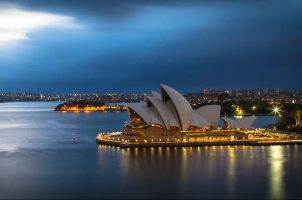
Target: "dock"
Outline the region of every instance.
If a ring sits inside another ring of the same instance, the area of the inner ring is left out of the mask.
[[[261,146],[282,145],[301,145],[302,143],[302,139],[284,140],[244,140],[222,141],[213,141],[191,142],[183,142],[185,141],[179,142],[145,142],[141,143],[137,142],[128,141],[112,140],[99,135],[96,138],[96,143],[99,144],[103,145],[114,146],[122,148],[133,148],[154,147],[184,147],[205,146],[232,146],[236,145],[255,146]]]

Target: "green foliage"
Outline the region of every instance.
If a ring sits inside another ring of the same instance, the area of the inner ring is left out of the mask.
[[[82,109],[87,106],[91,107],[91,106],[95,107],[99,106],[103,106],[106,105],[102,102],[98,101],[80,100],[79,101],[65,102],[61,104],[58,105],[55,109],[55,110],[59,110],[64,106],[73,107],[75,106],[81,109]]]
[[[279,118],[278,123],[277,121],[276,128],[279,130],[288,130],[291,126],[295,125],[295,121],[294,117],[290,116],[281,116],[283,117]]]
[[[221,115],[234,115],[238,114],[238,109],[242,110],[242,114],[245,115],[274,115],[273,110],[272,112],[273,105],[268,102],[243,101],[228,101],[221,104],[220,104],[222,108],[221,111]],[[298,112],[302,113],[302,105],[298,104],[292,104],[286,103],[284,104],[278,105],[280,108],[280,115],[294,118],[295,116]],[[196,109],[207,104],[202,104],[196,105],[192,108]],[[216,103],[209,103],[212,104],[218,104]]]

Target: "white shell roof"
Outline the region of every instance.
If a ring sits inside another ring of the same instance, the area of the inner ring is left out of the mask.
[[[217,128],[219,122],[221,107],[220,105],[206,105],[201,107],[194,111],[196,112],[209,122],[213,127]]]
[[[230,126],[234,129],[238,128],[237,125],[237,124],[234,119],[227,118],[223,118],[224,121]]]
[[[211,125],[210,123],[195,111],[194,110],[193,116],[193,120],[192,125],[199,127],[202,127]]]
[[[153,96],[154,97],[159,99],[163,99],[162,98],[161,94],[155,91],[151,91],[151,92]]]
[[[151,120],[151,124],[156,124],[164,126],[164,125],[161,120],[157,113],[152,109],[150,109]]]
[[[178,114],[179,121],[181,126],[182,130],[186,130],[190,127],[193,120],[193,110],[191,106],[184,96],[174,89],[168,86],[161,84],[161,87],[164,92],[166,92],[169,97],[173,103],[174,106]]]
[[[170,129],[171,126],[180,127],[180,126],[177,119],[176,120],[173,114],[169,108],[166,104],[165,102],[160,99],[156,97],[150,97],[148,96],[147,98],[152,104],[155,108],[159,114],[164,124],[167,129]]]
[[[252,126],[252,125],[256,118],[252,116],[248,117],[245,117],[237,119],[224,118],[224,119],[233,129],[240,128],[244,130],[249,130]]]
[[[129,103],[128,106],[131,109],[139,115],[145,122],[145,123],[149,125],[154,124],[158,124],[164,126],[164,125],[161,121],[161,120],[157,114],[153,110],[149,108],[145,102],[141,101],[140,103]]]
[[[161,84],[161,94],[152,90],[152,96],[154,97],[147,96],[147,102],[133,103],[128,104],[129,109],[135,111],[148,125],[154,124],[158,124],[164,127],[169,130],[172,126],[181,128],[182,130],[186,130],[192,126],[202,127],[211,125],[216,128],[218,124],[220,116],[221,106],[219,105],[208,105],[201,107],[194,111],[191,106],[184,96],[178,92],[174,89],[165,85]],[[240,128],[246,130],[250,129],[256,117],[243,117],[245,118],[236,119],[224,118],[224,119],[233,129]]]
[[[151,116],[149,107],[147,106],[145,102],[142,102],[138,103],[129,103],[127,104],[128,108],[132,109],[135,112],[145,121],[145,123],[150,124],[151,124]]]
[[[245,117],[238,119],[238,122],[243,130],[247,130],[251,128],[253,123],[254,122],[256,118],[253,116],[248,116],[250,117]]]

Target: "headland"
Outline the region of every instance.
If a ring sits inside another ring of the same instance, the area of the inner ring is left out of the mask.
[[[77,101],[65,102],[61,104],[60,104],[54,108],[54,111],[71,112],[85,112],[104,111],[126,111],[126,106],[118,105],[109,105],[102,102],[97,101],[81,100],[79,101]]]

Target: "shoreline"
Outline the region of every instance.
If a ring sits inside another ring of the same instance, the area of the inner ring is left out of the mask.
[[[234,146],[238,145],[243,146],[262,146],[283,145],[302,145],[302,140],[287,140],[281,141],[283,140],[273,141],[262,141],[248,140],[226,141],[218,142],[220,141],[210,142],[157,142],[143,143],[127,142],[108,140],[103,139],[97,135],[96,139],[96,143],[100,145],[117,146],[115,147],[126,148],[134,148],[155,147],[187,147],[208,146]]]
[[[127,111],[123,109],[119,110],[59,110],[53,109],[54,112],[71,112],[69,113],[76,112],[118,112]]]

